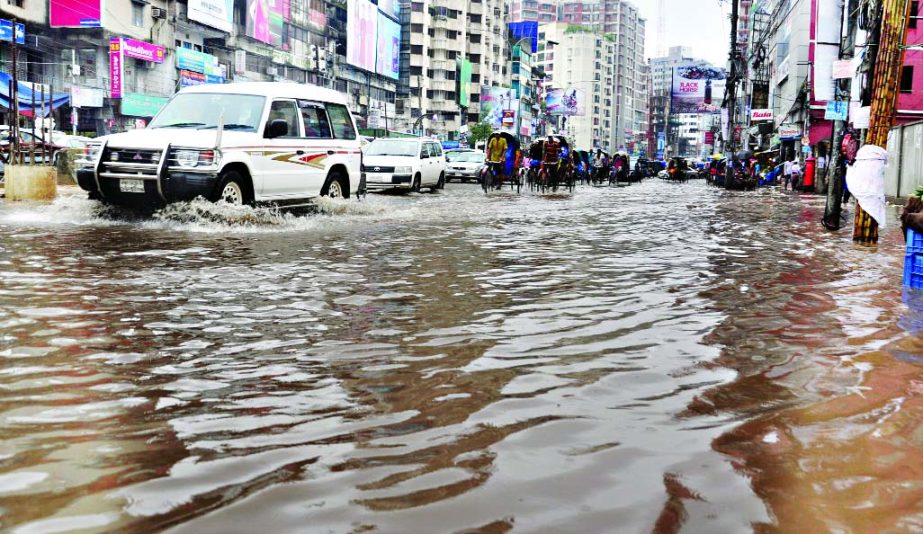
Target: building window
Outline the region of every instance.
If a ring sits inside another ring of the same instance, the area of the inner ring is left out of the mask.
[[[919,1],[912,1],[911,4],[908,23],[908,28],[917,28],[917,20],[919,13]]]
[[[132,22],[133,26],[140,27],[144,27],[144,4],[132,1],[131,6],[132,13],[131,11]]]
[[[902,71],[900,85],[900,93],[911,93],[912,91],[913,83],[914,67],[909,65],[904,65]]]
[[[15,7],[23,8],[24,6],[24,0],[7,0],[7,4],[12,6]]]

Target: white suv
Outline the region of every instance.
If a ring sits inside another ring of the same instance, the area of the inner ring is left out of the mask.
[[[360,139],[344,95],[330,89],[296,84],[270,82],[196,86],[185,88],[173,97],[145,129],[110,135],[88,146],[84,159],[78,162],[77,181],[93,197],[109,203],[124,204],[144,209],[199,197],[239,204],[269,203],[285,207],[301,205],[316,196],[347,197],[362,191]]]
[[[427,188],[431,191],[443,188],[445,183],[446,159],[439,141],[431,139],[403,138],[378,138],[365,147],[363,157],[363,172],[368,190],[380,190],[393,189],[419,192],[421,188]]]

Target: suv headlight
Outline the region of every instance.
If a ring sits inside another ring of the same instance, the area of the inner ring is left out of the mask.
[[[204,150],[184,149],[180,149],[173,152],[173,158],[179,166],[189,168],[200,166],[203,167],[209,167],[215,165],[220,155],[218,151],[211,149]]]
[[[198,165],[199,159],[199,151],[195,150],[177,150],[175,153],[175,159],[178,165],[184,167],[194,167]]]
[[[400,167],[396,167],[395,170],[395,174],[412,174],[413,170],[412,167],[408,166],[404,166]]]

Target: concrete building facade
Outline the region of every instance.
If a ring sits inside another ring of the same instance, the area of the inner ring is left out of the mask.
[[[583,115],[568,117],[551,117],[556,123],[557,131],[570,137],[579,149],[600,148],[611,153],[617,148],[614,137],[615,93],[614,78],[616,58],[614,38],[591,30],[564,23],[554,23],[540,26],[538,61],[546,73],[545,90],[561,90],[576,89],[583,94]]]
[[[481,86],[509,87],[511,80],[510,64],[511,46],[508,34],[509,6],[505,0],[471,0],[464,2],[445,0],[407,1],[402,33],[405,44],[402,48],[402,80],[406,86],[406,97],[397,103],[397,123],[400,129],[423,130],[446,139],[456,139],[463,126],[479,122]],[[458,58],[472,61],[471,101],[467,109],[459,108],[456,79]]]
[[[68,93],[76,86],[82,95],[99,97],[85,99],[77,113],[72,113],[70,105],[56,113],[57,127],[89,134],[103,134],[139,126],[150,117],[156,106],[146,105],[139,108],[135,103],[150,104],[162,101],[186,84],[213,81],[290,81],[332,87],[350,96],[350,107],[362,127],[367,126],[371,107],[378,103],[393,110],[399,84],[396,80],[355,68],[346,61],[346,3],[333,0],[291,0],[285,3],[282,29],[268,43],[248,35],[248,1],[236,0],[231,4],[225,23],[204,23],[188,12],[191,3],[160,0],[103,2],[98,22],[76,27],[51,27],[49,0],[29,0],[20,3],[6,2],[0,3],[0,16],[26,23],[26,43],[19,49],[18,76],[23,81],[53,85],[54,93]],[[111,63],[109,50],[111,38],[123,38],[132,46],[162,47],[164,55],[155,62],[126,56],[122,60],[121,89],[133,104],[128,106],[126,98],[112,95]],[[186,69],[189,58],[197,62],[209,62],[209,73]],[[11,67],[8,47],[3,47],[2,69],[8,72]],[[71,125],[71,117],[76,117],[77,125]],[[84,4],[91,10],[94,2]]]

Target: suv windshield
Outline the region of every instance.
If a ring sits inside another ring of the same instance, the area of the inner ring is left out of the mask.
[[[417,157],[420,151],[418,142],[411,140],[388,140],[378,139],[369,144],[365,151],[365,155],[370,156],[402,156]]]
[[[222,113],[224,129],[254,132],[258,130],[264,106],[265,98],[261,96],[232,94],[202,93],[188,93],[175,96],[151,122],[149,128],[167,128],[216,129]]]

